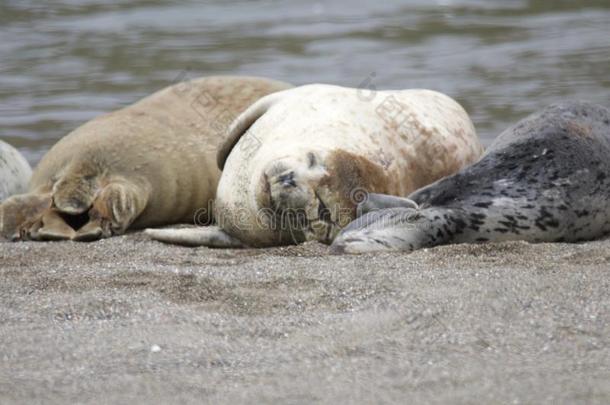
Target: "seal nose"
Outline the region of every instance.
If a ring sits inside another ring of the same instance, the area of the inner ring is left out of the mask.
[[[296,183],[294,179],[294,171],[290,171],[290,172],[282,174],[278,177],[278,180],[281,185],[285,188],[292,187],[296,187]]]

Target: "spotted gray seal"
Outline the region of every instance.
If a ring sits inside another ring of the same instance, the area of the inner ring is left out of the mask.
[[[407,199],[373,194],[360,208],[364,214],[345,228],[332,244],[333,252],[358,253],[388,250],[412,251],[421,248],[450,243],[520,240],[532,242],[574,242],[598,238],[610,232],[610,110],[602,106],[584,102],[567,102],[553,105],[526,118],[502,133],[493,143],[480,161],[456,174],[440,180],[411,194]]]
[[[392,90],[376,92],[372,97],[363,98],[359,89],[322,84],[311,84],[273,94],[256,102],[235,121],[218,155],[219,166],[224,167],[219,184],[215,204],[219,228],[146,230],[152,237],[162,241],[192,245],[261,247],[297,243],[313,239],[329,244],[337,233],[354,218],[358,198],[368,192],[403,195],[454,172],[478,159],[483,151],[469,116],[458,103],[446,95],[430,90]]]
[[[32,173],[30,165],[24,157],[12,146],[0,140],[0,203],[11,195],[25,192]]]
[[[121,234],[129,228],[138,228],[185,222],[193,223],[194,215],[204,208],[209,216],[220,173],[216,163],[216,153],[229,125],[236,116],[261,97],[291,87],[285,83],[261,78],[249,77],[215,76],[179,83],[159,91],[126,108],[98,117],[78,128],[60,140],[42,159],[34,171],[28,193],[11,197],[0,206],[0,234],[9,239],[58,240],[90,240]],[[210,218],[198,218],[208,222]]]

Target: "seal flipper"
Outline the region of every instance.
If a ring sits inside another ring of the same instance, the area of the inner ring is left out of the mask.
[[[418,205],[416,202],[408,198],[394,196],[390,195],[374,193],[369,193],[364,201],[358,204],[357,209],[357,218],[373,211],[390,208],[408,208],[417,209]]]
[[[5,238],[14,241],[30,238],[29,234],[42,226],[40,222],[44,213],[51,209],[51,196],[50,192],[40,192],[11,196],[0,205],[0,238]]]
[[[142,212],[145,208],[147,204],[150,192],[149,191],[150,187],[138,185],[122,178],[115,178],[100,190],[98,191],[96,196],[88,213],[90,219],[86,224],[79,228],[73,238],[73,240],[80,241],[90,241],[115,235],[123,234]]]
[[[331,252],[338,254],[345,253],[364,253],[382,251],[399,251],[410,252],[422,248],[444,244],[452,241],[456,234],[461,234],[464,230],[466,223],[463,219],[462,213],[458,210],[439,208],[411,209],[413,208],[396,207],[370,212],[355,220],[342,230],[331,245]]]
[[[152,238],[152,239],[166,243],[175,244],[194,247],[199,246],[204,246],[214,248],[242,248],[246,246],[237,239],[233,237],[217,226],[208,226],[208,227],[173,229],[146,229],[144,233]]]
[[[30,232],[30,238],[34,240],[54,241],[69,240],[73,238],[76,232],[71,226],[69,226],[56,210],[50,209],[44,213],[39,223],[33,225],[29,232]]]

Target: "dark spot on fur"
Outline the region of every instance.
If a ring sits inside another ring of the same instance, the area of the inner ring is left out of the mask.
[[[507,233],[508,231],[508,229],[502,228],[494,228],[494,231],[502,233]]]
[[[389,243],[386,241],[380,239],[374,238],[373,241],[384,246],[385,247],[391,247]]]
[[[547,227],[556,228],[559,226],[559,221],[548,211],[547,211],[545,207],[541,207],[539,211],[539,215],[537,219],[536,217],[535,223],[538,228],[546,232]]]
[[[476,202],[478,203],[474,203],[473,206],[481,208],[487,208],[493,204],[493,202]]]
[[[558,172],[559,171],[553,171],[553,172],[549,174],[548,179],[551,181],[556,181],[560,176]]]

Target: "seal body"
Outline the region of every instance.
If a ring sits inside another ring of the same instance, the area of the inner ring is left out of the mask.
[[[554,105],[530,116],[499,135],[480,161],[456,174],[440,180],[411,194],[402,206],[386,204],[381,196],[374,196],[367,213],[345,228],[332,244],[336,252],[356,253],[382,250],[395,250],[410,251],[420,248],[449,243],[519,240],[534,242],[574,242],[598,238],[610,232],[610,110],[602,106],[583,102],[568,102]],[[375,200],[382,201],[375,208]]]
[[[443,94],[427,90],[381,91],[365,98],[359,89],[319,84],[312,84],[276,93],[259,100],[237,119],[219,153],[219,165],[224,168],[218,187],[215,208],[217,222],[222,231],[246,245],[259,247],[298,243],[310,239],[330,243],[337,233],[355,217],[357,204],[369,192],[403,195],[454,172],[478,159],[483,150],[468,115],[458,103]],[[164,238],[162,233],[157,232],[152,236],[161,240],[192,244],[185,238]],[[185,235],[195,231],[180,231]]]
[[[12,195],[25,192],[32,173],[30,166],[24,157],[12,146],[0,140],[0,202]]]
[[[223,136],[233,119],[260,97],[290,87],[288,84],[260,78],[219,76],[198,79],[170,86],[128,107],[99,117],[78,128],[59,141],[43,158],[33,173],[28,194],[13,197],[5,202],[0,209],[3,236],[15,239],[71,239],[82,240],[95,239],[123,233],[126,229],[193,221],[197,213],[200,221],[210,222],[211,208],[220,172],[216,164],[216,153]]]

